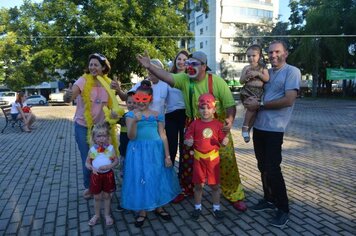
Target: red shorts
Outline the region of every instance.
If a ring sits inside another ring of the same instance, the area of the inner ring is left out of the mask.
[[[116,189],[114,174],[113,170],[108,171],[110,172],[102,173],[98,173],[97,175],[92,173],[91,172],[90,181],[90,185],[89,189],[90,193],[94,194],[95,195],[101,193],[102,191],[107,193],[111,193],[115,191]]]
[[[193,168],[193,173],[192,182],[195,184],[199,184],[206,183],[206,181],[208,185],[212,185],[219,184],[220,182],[220,167],[219,162],[220,164],[220,159],[219,157],[212,160],[209,158],[204,159],[202,158],[198,159],[200,160],[194,159]]]

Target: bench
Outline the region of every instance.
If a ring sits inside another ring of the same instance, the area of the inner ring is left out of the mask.
[[[4,127],[1,131],[2,134],[6,128],[10,125],[13,129],[14,128],[17,126],[23,131],[22,126],[23,124],[21,119],[12,119],[11,112],[11,105],[4,105],[6,106],[1,106],[1,109],[5,118],[5,122],[6,122]]]

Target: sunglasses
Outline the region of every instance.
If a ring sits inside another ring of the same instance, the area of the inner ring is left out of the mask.
[[[195,61],[185,61],[184,65],[187,66],[191,66],[195,67],[198,66],[203,65],[203,63]]]
[[[104,61],[108,59],[103,55],[99,53],[95,53],[91,55],[97,57],[102,61]]]

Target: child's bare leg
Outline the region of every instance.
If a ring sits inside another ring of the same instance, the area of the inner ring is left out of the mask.
[[[102,198],[102,193],[100,193],[95,195],[94,196],[94,203],[95,215],[98,217],[100,217],[101,202]]]
[[[214,205],[220,205],[220,189],[218,184],[214,185],[210,185],[210,187],[212,190],[212,201]]]
[[[201,205],[202,196],[204,184],[195,184],[194,191],[194,195],[195,209],[200,209],[201,209]],[[200,206],[199,208],[196,207],[199,206]]]
[[[103,192],[102,191],[102,195],[104,202],[104,213],[106,225],[111,225],[113,224],[113,220],[110,214],[111,210],[111,193]]]
[[[97,194],[95,194],[94,197],[94,205],[95,215],[90,219],[88,223],[90,226],[94,226],[98,221],[100,218],[101,199],[101,193]]]
[[[242,131],[242,135],[244,139],[244,140],[247,144],[250,140],[250,132],[249,134],[250,129],[252,126],[256,116],[256,111],[251,111],[247,109],[245,115],[245,117],[243,122]]]
[[[252,113],[251,111],[251,115],[250,120],[248,125],[249,127],[249,131],[251,129],[255,121],[257,115],[257,111],[253,111]]]
[[[251,123],[252,125],[256,116],[256,111],[246,110],[245,116],[244,118],[242,130],[244,131],[248,131],[251,126]]]
[[[194,189],[194,202],[195,204],[194,209],[196,209],[192,212],[191,216],[193,220],[198,220],[200,216],[202,208],[202,204],[201,203],[203,191],[204,184],[202,183],[200,184],[195,184]]]
[[[224,213],[221,211],[220,206],[220,191],[219,184],[214,184],[216,185],[210,185],[211,189],[212,189],[212,193],[213,209],[213,214],[215,218],[219,220],[224,218]]]
[[[111,194],[109,193],[103,192],[102,194],[104,202],[104,215],[106,216],[110,215],[111,207]]]

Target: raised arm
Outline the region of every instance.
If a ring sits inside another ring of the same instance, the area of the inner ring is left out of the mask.
[[[163,69],[161,69],[151,64],[149,55],[148,54],[146,50],[144,55],[138,54],[136,58],[137,58],[138,62],[144,67],[151,73],[157,77],[159,79],[165,82],[171,86],[173,87],[174,85],[174,80],[172,74],[171,74]]]
[[[122,101],[126,101],[127,99],[127,94],[126,92],[122,90],[121,86],[121,82],[117,80],[112,80],[110,86],[111,84],[111,88],[115,90],[117,95],[119,95],[119,96]]]
[[[79,87],[77,87],[79,86],[75,84],[70,87],[66,89],[65,90],[64,96],[63,98],[66,103],[69,103],[76,99],[77,97],[81,92]]]

